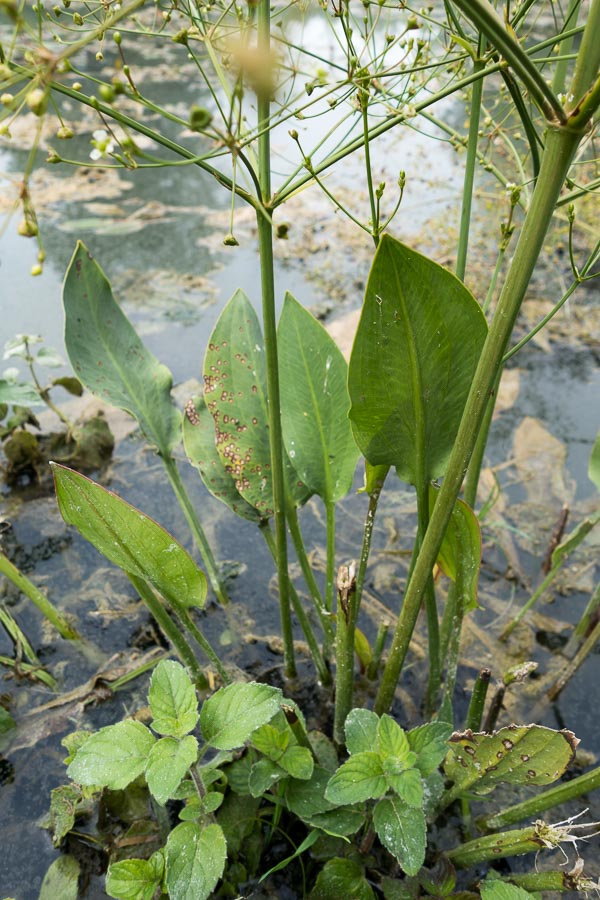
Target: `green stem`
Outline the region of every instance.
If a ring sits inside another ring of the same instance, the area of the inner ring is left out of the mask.
[[[456,271],[457,277],[464,282],[469,239],[475,170],[476,166],[479,129],[483,89],[483,77],[474,82],[471,96],[469,130],[463,188],[459,238],[457,254]],[[483,61],[478,58],[473,65],[474,73],[480,72],[484,67]],[[478,51],[478,57],[481,53],[482,40],[480,35]]]
[[[574,800],[597,789],[600,785],[600,765],[590,771],[568,782],[559,784],[526,800],[506,808],[500,812],[478,818],[477,823],[479,827],[485,830],[492,830],[509,826],[524,820],[530,820],[541,815],[545,811],[556,807],[566,802]]]
[[[506,641],[514,629],[550,585],[558,573],[562,565],[563,560],[561,559],[560,563],[552,568],[535,591],[530,598],[503,630],[498,639],[502,642]]]
[[[564,871],[555,871],[533,872],[521,874],[512,874],[508,876],[501,876],[498,880],[514,885],[533,894],[540,892],[580,892],[580,896],[585,896],[597,888],[597,884],[583,873],[579,875],[571,873]]]
[[[474,510],[476,503],[478,486],[490,429],[492,423],[496,400],[502,375],[502,367],[499,372],[490,397],[487,406],[482,423],[469,464],[465,481],[464,494],[464,501]]]
[[[81,637],[76,630],[61,613],[57,610],[43,593],[24,575],[16,568],[0,550],[0,572],[4,575],[23,593],[32,601],[48,621],[56,627],[62,637],[69,640],[76,640]]]
[[[598,609],[600,606],[600,582],[589,601],[583,614],[573,632],[563,651],[565,656],[572,657],[576,652],[578,647],[595,622],[599,620],[598,613]]]
[[[445,853],[447,857],[456,868],[466,868],[486,861],[515,856],[538,851],[544,847],[544,843],[537,835],[535,827],[526,828],[479,837]]]
[[[380,664],[390,626],[390,622],[384,621],[379,625],[373,648],[371,661],[368,665],[366,674],[369,679],[373,681],[377,679]]]
[[[144,579],[129,573],[127,573],[135,589],[165,636],[171,643],[180,659],[192,674],[195,682],[204,683],[206,678],[197,660],[192,647],[172,619],[167,610]]]
[[[505,283],[482,352],[467,400],[444,480],[417,560],[407,589],[375,704],[375,711],[381,714],[389,709],[429,578],[473,451],[506,346],[543,244],[560,191],[582,134],[558,127],[548,133],[539,176]]]
[[[290,604],[290,584],[288,568],[283,461],[283,445],[281,421],[277,339],[276,326],[272,222],[271,213],[270,102],[270,97],[264,89],[257,94],[259,136],[258,145],[259,181],[261,190],[260,205],[268,215],[257,215],[258,236],[261,276],[263,322],[266,356],[269,434],[276,548],[276,564],[278,576],[280,607],[280,616],[286,673],[292,678],[296,674]],[[258,53],[267,61],[270,53],[270,0],[259,0],[258,11]]]
[[[358,96],[361,108],[363,127],[365,162],[365,168],[371,214],[371,233],[376,247],[378,246],[380,233],[379,220],[373,184],[373,179],[371,166],[368,118],[368,88],[359,88]],[[365,97],[364,92],[367,92]]]
[[[586,639],[574,657],[564,668],[550,689],[546,692],[550,701],[555,701],[564,688],[594,648],[600,639],[600,622],[598,622],[590,634]]]
[[[566,120],[565,112],[542,74],[514,36],[507,30],[501,18],[488,0],[453,0],[455,6],[459,8],[487,38],[490,43],[503,57],[525,85],[549,123],[564,124]]]
[[[333,608],[333,597],[335,570],[335,503],[332,501],[325,501],[326,513],[326,574],[325,597],[325,607],[330,613]]]
[[[453,697],[457,674],[463,618],[462,587],[462,574],[459,566],[456,576],[456,582],[450,582],[442,624],[442,653],[441,658],[446,668],[446,673],[444,691],[444,699],[452,704]]]
[[[182,624],[186,627],[189,632],[194,638],[205,654],[217,671],[224,685],[230,684],[232,680],[230,676],[212,647],[193,620],[188,610],[184,608],[178,609],[176,607],[175,611]]]
[[[337,609],[336,622],[336,664],[334,725],[333,732],[334,742],[340,747],[344,745],[345,739],[344,727],[347,716],[352,708],[354,679],[354,629],[351,610],[352,596],[357,589],[352,566],[341,566],[338,575]]]
[[[328,686],[331,682],[331,675],[319,647],[318,642],[294,586],[290,581],[289,586],[291,602],[309,647],[313,661],[321,683]],[[273,534],[267,522],[260,530],[275,562],[277,558],[277,549]]]
[[[58,687],[57,683],[53,676],[40,666],[13,659],[4,655],[0,655],[0,665],[3,665],[14,670],[16,676],[25,676],[43,683],[53,691],[57,691]]]
[[[573,101],[568,101],[567,110],[573,109],[589,90],[593,90],[594,83],[597,83],[598,73],[600,66],[600,42],[598,38],[600,31],[600,0],[592,0],[588,14],[581,42],[577,56],[574,77],[569,89],[569,94],[573,96]]]
[[[568,57],[573,46],[573,35],[565,40],[561,47],[561,56],[557,62],[552,83],[552,88],[555,94],[564,93],[566,87],[568,67],[569,62]],[[569,30],[576,26],[579,13],[581,6],[581,0],[569,0],[569,4],[565,19],[564,25],[568,25]]]
[[[475,732],[480,731],[484,707],[491,676],[491,671],[485,667],[479,672],[474,685],[465,722],[465,730],[469,729]]]
[[[424,602],[427,621],[429,666],[428,685],[426,695],[426,713],[432,713],[441,683],[441,668],[439,620],[433,579],[430,577],[424,587]],[[418,527],[418,542],[419,548],[425,536],[429,519],[429,485],[425,480],[419,479],[417,490]]]
[[[196,512],[183,483],[175,460],[171,457],[161,456],[165,469],[173,490],[182,509],[200,552],[213,590],[218,600],[224,605],[228,605],[229,599],[222,582],[214,556]]]
[[[314,572],[307,555],[298,520],[297,510],[293,503],[287,503],[287,520],[290,533],[296,554],[307,586],[316,611],[319,617],[327,643],[332,644],[334,637],[334,631],[330,615],[325,608],[322,596],[315,577]]]

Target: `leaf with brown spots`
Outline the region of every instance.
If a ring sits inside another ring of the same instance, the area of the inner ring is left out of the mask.
[[[264,342],[257,315],[244,292],[237,290],[220,315],[209,341],[204,363],[204,394],[206,405],[214,420],[216,449],[226,472],[232,477],[236,491],[265,518],[273,515],[273,499],[267,406],[266,365]],[[286,487],[296,504],[304,503],[310,494],[300,480],[289,462],[285,467]]]
[[[454,732],[449,740],[450,749],[444,766],[445,774],[455,782],[451,792],[453,798],[466,791],[482,794],[489,793],[498,783],[547,785],[559,779],[574,758],[576,746],[579,742],[572,732],[563,729],[558,731],[534,724],[522,726],[511,725],[491,734],[466,732]]]
[[[190,462],[198,471],[204,484],[211,494],[228,506],[238,515],[258,524],[261,520],[261,516],[257,509],[245,500],[236,488],[234,480],[224,467],[216,447],[214,421],[202,398],[197,396],[186,404],[183,422],[183,438],[185,452]]]

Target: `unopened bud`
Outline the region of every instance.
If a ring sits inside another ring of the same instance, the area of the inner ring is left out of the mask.
[[[114,43],[118,46],[120,46],[122,41],[122,37],[121,32],[117,31],[113,33],[113,39]]]
[[[73,23],[78,26],[82,26],[84,21],[82,17],[79,13],[75,12],[73,15]]]
[[[74,133],[70,127],[66,126],[61,126],[57,131],[57,138],[63,140],[67,140],[72,138]]]
[[[101,62],[104,60],[104,56],[102,52],[103,51],[98,51],[95,57],[97,62]]]
[[[101,84],[98,89],[101,99],[108,103],[112,103],[115,98],[115,93],[114,89],[111,85],[105,84]]]
[[[239,242],[231,232],[223,239],[223,244],[226,246],[239,246]]]
[[[35,88],[28,94],[26,102],[30,110],[37,116],[43,115],[46,109],[47,101],[47,96],[45,91],[40,88]]]
[[[38,234],[38,230],[37,226],[34,221],[25,217],[19,224],[17,228],[18,234],[25,237],[34,237]]]
[[[212,120],[212,114],[206,108],[197,106],[192,106],[190,111],[189,124],[190,129],[197,132],[203,130],[209,126]]]
[[[39,276],[43,273],[43,269],[42,265],[38,263],[39,264],[35,264],[31,267],[30,274],[35,277],[35,276]]]

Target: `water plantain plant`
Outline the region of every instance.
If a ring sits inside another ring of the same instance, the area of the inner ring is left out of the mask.
[[[142,344],[112,294],[109,282],[86,248],[78,244],[65,279],[66,347],[76,376],[90,391],[132,414],[160,458],[202,555],[208,579],[178,542],[140,510],[69,468],[53,467],[62,515],[128,575],[180,660],[158,665],[149,690],[151,725],[129,720],[68,739],[70,785],[53,800],[53,832],[58,843],[95,799],[140,785],[149,792],[158,839],[144,860],[113,859],[106,887],[117,898],[234,896],[271,871],[298,864],[306,875],[302,893],[318,897],[482,896],[487,900],[518,900],[536,891],[591,888],[578,861],[570,870],[481,878],[481,863],[573,843],[585,832],[574,818],[550,825],[533,817],[597,785],[586,775],[495,813],[486,808],[480,835],[448,834],[449,812],[459,800],[466,832],[472,803],[502,784],[543,786],[559,779],[572,759],[577,741],[571,733],[529,725],[481,728],[486,680],[480,677],[466,723],[456,723],[453,700],[463,621],[476,606],[481,547],[475,504],[479,474],[503,363],[526,342],[508,345],[555,210],[597,187],[597,180],[580,187],[571,177],[572,162],[583,160],[600,105],[600,0],[570,2],[548,42],[531,43],[529,26],[534,4],[503,5],[502,16],[488,0],[452,0],[418,13],[365,2],[356,14],[347,1],[320,11],[342,49],[342,59],[298,89],[297,39],[271,35],[278,11],[262,0],[246,9],[168,3],[157,26],[138,18],[142,2],[68,13],[69,26],[84,32],[57,53],[29,48],[31,36],[61,29],[62,9],[52,18],[36,3],[37,33],[17,4],[7,4],[15,29],[9,52],[2,51],[3,106],[12,120],[25,107],[42,121],[51,99],[65,97],[93,110],[110,132],[94,132],[93,161],[131,169],[176,164],[207,171],[232,194],[231,246],[236,198],[255,210],[261,266],[261,320],[246,295],[237,291],[215,324],[202,365],[204,394],[190,399],[183,417],[171,398],[172,375]],[[295,676],[294,618],[303,633],[322,684],[336,680],[332,735],[306,733],[301,711],[275,687],[236,680],[197,624],[209,584],[223,607],[229,603],[222,576],[173,456],[183,436],[185,450],[209,491],[257,527],[276,560],[285,675]],[[281,206],[310,182],[320,187],[339,210],[370,235],[376,248],[349,366],[320,324],[288,293],[277,323],[273,264],[274,216]],[[369,150],[377,137],[419,115],[466,147],[465,185],[455,275],[387,233],[406,186],[403,172],[389,216],[381,213],[385,184],[375,187]],[[475,167],[479,161],[483,82],[500,72],[527,140],[527,161],[520,160],[521,185],[510,187],[510,216],[485,298],[475,298],[464,284]],[[370,645],[358,625],[374,518],[388,472],[392,469],[415,490],[418,520],[409,572],[390,647],[383,654],[384,632]],[[122,34],[128,22],[132,31],[180,46],[207,86],[214,110],[192,109],[188,120],[162,108],[138,91]],[[420,610],[426,615],[429,674],[424,696],[425,724],[406,732],[390,714]],[[288,133],[300,157],[273,191],[270,137],[275,125],[319,113],[322,99],[330,110],[345,109],[327,135],[307,153],[295,128]],[[358,563],[336,567],[336,505],[350,489],[359,452],[365,457],[365,528]],[[370,216],[363,222],[331,189],[323,173],[362,150]],[[313,495],[325,506],[326,558],[324,590],[314,575],[296,511]],[[65,84],[82,52],[111,34],[124,76]],[[472,85],[468,138],[462,138],[431,111],[432,104]],[[119,108],[122,95],[143,110],[190,130],[206,150],[191,149]],[[354,709],[354,652],[378,680],[374,709]],[[569,214],[573,285],[554,306],[553,314],[593,272],[598,244],[582,267],[575,264]],[[311,605],[299,599],[288,569],[288,529],[306,584]],[[505,275],[500,275],[518,207],[524,207],[519,237]],[[207,689],[204,662],[223,685],[198,708],[195,689]],[[175,163],[138,150],[133,133],[152,139]],[[276,834],[289,834],[293,852],[274,859],[269,850]],[[450,579],[444,611],[433,579],[436,566]],[[21,195],[24,214],[32,219],[28,180],[36,154],[31,153]],[[539,55],[547,47],[559,47],[556,61]],[[50,163],[74,163],[51,150]],[[412,40],[410,32],[423,28],[429,39]],[[470,876],[457,882],[456,870],[472,867]],[[187,23],[172,34],[172,17]]]

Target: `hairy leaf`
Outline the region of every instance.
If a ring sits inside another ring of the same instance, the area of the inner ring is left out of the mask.
[[[206,900],[212,893],[224,870],[227,852],[225,837],[219,825],[213,823],[202,829],[197,823],[185,822],[176,827],[169,835],[165,848],[166,864],[166,883],[171,900]]]
[[[198,720],[198,703],[194,687],[183,666],[174,660],[162,660],[156,667],[152,675],[148,696],[149,705],[153,716],[152,729],[158,733],[179,738],[193,730]]]
[[[200,717],[200,726],[205,741],[213,747],[224,750],[234,749],[243,746],[256,729],[270,721],[280,708],[282,699],[281,691],[267,685],[255,683],[234,683],[218,691],[203,704]]]
[[[152,900],[161,884],[164,868],[164,857],[162,851],[157,851],[148,860],[138,859],[128,859],[112,863],[107,871],[105,887],[108,896],[122,900]]]
[[[181,782],[186,775],[191,765],[196,761],[198,754],[198,741],[191,735],[187,735],[180,741],[170,737],[161,738],[151,748],[145,769],[145,775],[149,790],[160,806],[164,805],[168,799],[172,798]]]
[[[424,814],[421,810],[412,808],[398,798],[383,798],[375,807],[373,814],[373,823],[378,836],[381,842],[390,853],[396,858],[407,875],[415,875],[421,867],[425,859],[426,841],[426,826]]]
[[[144,770],[149,753],[155,743],[155,739],[147,727],[138,721],[127,720],[113,725],[102,728],[87,739],[77,752],[74,759],[68,767],[67,772],[72,780],[83,785],[95,785],[107,787],[113,790],[123,789],[140,775]]]
[[[330,779],[325,792],[326,799],[337,804],[351,804],[373,798],[378,798],[386,791],[387,785],[380,757],[378,753],[370,751],[363,751],[352,756],[344,763]]]

